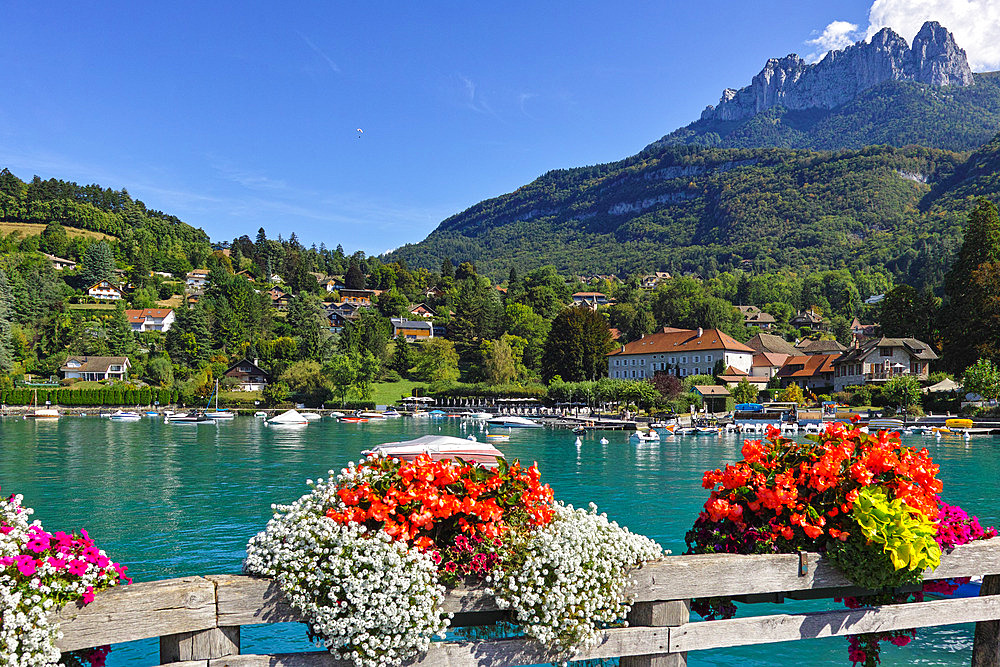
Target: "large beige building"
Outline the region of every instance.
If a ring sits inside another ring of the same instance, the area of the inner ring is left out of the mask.
[[[608,377],[615,379],[638,379],[651,378],[658,372],[684,377],[689,375],[712,374],[715,366],[720,360],[726,368],[730,367],[749,374],[755,351],[717,329],[680,329],[667,327],[658,332],[647,335],[608,354]]]

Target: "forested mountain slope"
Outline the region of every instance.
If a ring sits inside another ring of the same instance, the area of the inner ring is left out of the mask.
[[[5,168],[0,173],[0,222],[58,223],[66,227],[95,231],[117,237],[121,253],[131,258],[138,258],[149,270],[182,271],[189,266],[200,266],[210,252],[209,237],[203,230],[190,226],[172,215],[149,209],[140,201],[132,198],[126,190],[117,191],[97,185],[82,186],[72,182],[55,179],[43,180],[36,176],[29,182],[24,182]]]
[[[620,162],[550,172],[514,192],[478,204],[446,220],[422,242],[405,246],[390,254],[416,266],[437,267],[443,258],[474,261],[480,270],[501,278],[512,266],[521,270],[552,263],[561,271],[608,273],[658,269],[705,274],[749,264],[757,270],[784,268],[802,272],[830,268],[888,267],[898,278],[920,284],[926,280],[938,283],[960,241],[962,225],[969,207],[965,197],[983,188],[978,181],[958,178],[968,171],[968,154],[918,147],[896,148],[887,146],[829,152],[768,148],[742,149],[654,146]],[[974,154],[983,165],[995,158],[997,146]],[[966,189],[949,193],[946,183]]]

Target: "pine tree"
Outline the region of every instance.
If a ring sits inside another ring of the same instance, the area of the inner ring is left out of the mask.
[[[455,272],[455,268],[450,257],[443,259],[441,267],[441,276],[444,278],[454,278]]]
[[[103,240],[89,246],[83,258],[83,268],[80,275],[84,288],[88,288],[103,280],[111,280],[114,275],[115,264],[113,254],[109,245]]]
[[[364,274],[361,270],[357,262],[352,259],[351,263],[345,276],[345,287],[348,289],[365,289],[366,283]]]
[[[997,336],[1000,332],[1000,313],[991,301],[1000,281],[1000,215],[995,204],[981,197],[969,217],[961,250],[945,280],[946,303],[941,310],[941,324],[946,362],[951,369],[959,371],[971,365],[982,355],[998,361]]]
[[[116,304],[115,310],[110,323],[107,329],[107,340],[110,353],[117,356],[122,356],[130,354],[134,351],[134,339],[132,330],[126,314],[123,301],[119,300]]]

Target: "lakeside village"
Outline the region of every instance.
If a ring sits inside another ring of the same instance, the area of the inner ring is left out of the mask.
[[[1000,388],[996,331],[1000,313],[994,301],[1000,221],[993,203],[981,199],[969,215],[964,246],[940,285],[896,285],[885,272],[754,273],[738,269],[709,276],[660,271],[630,276],[563,276],[548,266],[494,283],[469,262],[444,261],[437,272],[327,248],[304,248],[295,238],[270,240],[263,231],[177,258],[175,271],[154,270],[139,243],[104,235],[82,235],[53,222],[29,236],[16,229],[0,239],[3,273],[0,277],[0,396],[6,411],[47,405],[50,414],[94,407],[173,409],[215,405],[251,412],[301,407],[348,411],[394,405],[477,406],[500,412],[584,416],[590,422],[598,412],[626,420],[656,421],[676,415],[720,416],[774,401],[783,409],[808,408],[842,415],[847,410],[917,418],[926,415],[992,416]]]

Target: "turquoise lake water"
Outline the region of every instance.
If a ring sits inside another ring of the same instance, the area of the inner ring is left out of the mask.
[[[52,423],[7,419],[0,421],[0,483],[3,493],[21,493],[48,530],[87,530],[113,559],[127,565],[136,582],[199,574],[239,573],[247,540],[264,526],[271,514],[270,504],[292,501],[307,491],[304,481],[339,469],[370,445],[437,433],[463,436],[480,431],[451,419],[438,421],[399,419],[353,425],[324,420],[296,430],[268,428],[251,417],[206,426],[167,424],[155,419],[125,424],[95,417],[68,417]],[[510,460],[538,461],[544,480],[554,488],[556,497],[580,506],[592,501],[620,523],[655,539],[678,555],[684,551],[684,535],[707,496],[700,484],[703,471],[737,460],[742,439],[707,437],[668,438],[657,444],[629,445],[626,433],[606,432],[610,444],[600,445],[601,434],[588,434],[578,449],[569,430],[514,430],[510,442],[499,445]],[[984,524],[1000,524],[997,484],[1000,478],[1000,438],[979,438],[969,441],[906,437],[907,444],[926,446],[941,469],[945,500],[979,516]],[[690,666],[847,665],[845,639],[836,638],[691,653]],[[968,665],[971,655],[972,625],[922,630],[910,647],[884,647],[883,665]],[[243,631],[244,653],[309,650],[303,625],[247,626]],[[152,640],[117,646],[107,661],[110,666],[158,665],[158,644]],[[740,615],[789,612],[818,607],[790,604],[769,606],[741,607]]]

